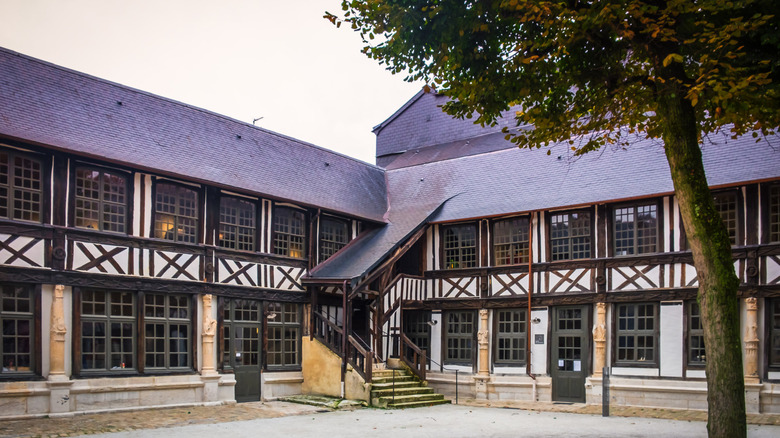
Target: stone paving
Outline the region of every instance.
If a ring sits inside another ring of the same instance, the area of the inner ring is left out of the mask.
[[[0,420],[0,437],[63,437],[190,425],[209,424],[309,414],[330,411],[320,406],[313,406],[277,401],[272,402],[257,402],[212,406],[203,406],[155,409],[134,411],[76,415],[71,417],[42,418],[19,420]],[[601,414],[601,405],[569,404],[561,404],[540,402],[504,401],[488,401],[469,399],[461,399],[459,404],[471,406],[518,409],[530,411],[562,412],[597,415]],[[689,421],[706,421],[706,412],[651,408],[623,407],[615,406],[610,411],[611,416],[650,418]],[[780,426],[780,414],[748,414],[748,424]]]

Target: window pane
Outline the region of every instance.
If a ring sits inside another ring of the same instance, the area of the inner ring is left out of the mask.
[[[780,185],[772,185],[769,190],[769,242],[780,242]]]
[[[43,176],[41,161],[11,152],[3,151],[0,154],[0,217],[28,221],[41,222],[41,216]]]
[[[655,363],[656,357],[656,331],[657,305],[650,303],[645,304],[617,304],[617,362]]]
[[[574,259],[589,258],[591,254],[591,239],[590,212],[574,212],[552,215],[550,219],[550,245],[553,261]]]
[[[219,246],[226,248],[235,249],[245,251],[254,251],[255,247],[255,214],[256,210],[255,205],[251,202],[229,197],[222,197],[220,203],[220,219]]]
[[[528,218],[515,218],[494,223],[493,230],[494,264],[498,266],[524,263],[528,263],[528,244],[529,222]]]
[[[713,197],[716,209],[719,213],[728,232],[732,245],[737,245],[738,214],[737,203],[738,198],[736,192],[724,192],[720,193],[716,193]]]
[[[343,221],[325,217],[320,221],[320,262],[323,262],[342,248],[349,242],[348,227],[347,223]]]
[[[284,207],[278,207],[274,209],[274,253],[280,255],[297,258],[301,258],[305,257],[305,218],[303,212]]]
[[[196,191],[177,185],[161,183],[156,185],[155,220],[155,237],[175,241],[189,243],[197,243],[198,219],[198,196]]]
[[[444,250],[444,261],[445,269],[469,268],[477,266],[476,226],[472,224],[466,225],[450,226],[442,228],[444,242],[443,246]]]
[[[268,328],[268,345],[266,354],[267,358],[267,363],[269,367],[300,366],[300,305],[292,303],[268,303],[267,308],[267,312],[269,316],[267,320]]]
[[[0,372],[5,373],[27,373],[32,372],[34,339],[33,335],[34,321],[32,311],[32,289],[28,286],[0,285],[0,326],[2,330],[2,339],[0,343],[0,361],[2,365]]]

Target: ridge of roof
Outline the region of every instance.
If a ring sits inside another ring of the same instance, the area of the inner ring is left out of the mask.
[[[404,104],[386,119],[377,125],[372,128],[372,132],[376,135],[380,133],[382,129],[408,109],[408,108],[423,96],[426,92],[424,88],[423,88],[418,92]],[[433,90],[428,92],[434,92]]]
[[[334,151],[330,149],[252,124],[191,104],[147,91],[87,73],[76,70],[63,66],[0,46],[0,51],[5,52],[10,55],[21,57],[29,61],[37,63],[78,76],[124,90],[139,94],[155,99],[167,102],[209,115],[248,128],[255,129],[261,132],[278,137],[337,156],[348,159],[355,162],[375,168],[384,172],[384,168],[375,165],[353,157]]]

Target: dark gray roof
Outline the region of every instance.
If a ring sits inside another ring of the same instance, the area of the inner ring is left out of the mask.
[[[184,104],[57,66],[0,48],[0,136],[40,144],[137,168],[238,189],[269,197],[317,207],[374,221],[381,221],[386,210],[385,172],[380,168],[301,141]]]
[[[393,239],[408,235],[441,203],[443,207],[428,219],[433,223],[602,203],[672,193],[673,188],[663,146],[658,140],[635,137],[627,149],[607,147],[580,157],[573,157],[567,143],[552,146],[550,156],[545,148],[532,150],[503,147],[508,144],[500,133],[479,138],[482,153],[457,157],[464,147],[460,141],[432,147],[429,151],[410,151],[397,158],[393,164],[422,162],[386,172],[390,197],[389,224],[373,238],[336,256],[331,269],[327,270],[328,278],[354,278],[365,274],[393,250]],[[702,150],[709,183],[712,187],[733,185],[743,182],[780,179],[780,138],[775,137],[758,143],[749,135],[733,140],[723,136],[714,135],[705,140]],[[439,161],[418,160],[420,154],[439,157]],[[312,272],[316,278],[321,273]]]

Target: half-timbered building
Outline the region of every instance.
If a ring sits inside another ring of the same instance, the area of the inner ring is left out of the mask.
[[[502,126],[513,126],[510,116],[491,129],[448,117],[439,108],[445,97],[421,92],[376,128],[377,167],[207,111],[0,49],[0,322],[3,326],[0,381],[1,416],[12,417],[268,399],[305,392],[370,399],[374,370],[389,364],[406,366],[442,393],[479,398],[600,403],[607,368],[612,403],[706,410],[705,352],[696,297],[697,280],[661,143],[637,135],[630,144],[575,158],[568,143],[537,150],[518,150],[503,139]],[[711,137],[701,146],[714,200],[732,237],[734,264],[741,283],[739,294],[748,411],[780,413],[780,152],[776,139]]]

